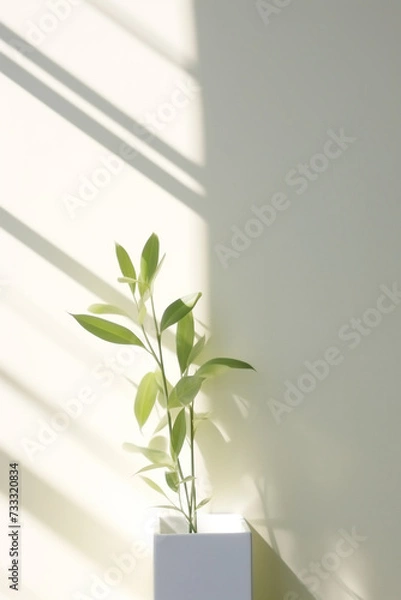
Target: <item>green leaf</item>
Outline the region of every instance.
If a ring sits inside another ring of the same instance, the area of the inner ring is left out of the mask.
[[[178,475],[174,470],[173,472],[169,472],[165,473],[165,477],[167,485],[169,486],[172,491],[177,492],[179,487],[179,479]]]
[[[133,278],[124,276],[125,277],[118,277],[117,281],[121,283],[130,283],[134,284],[138,283],[138,280]]]
[[[162,489],[159,485],[152,480],[146,477],[142,476],[141,475],[142,478],[149,487],[160,494],[165,497],[170,504],[168,505],[157,505],[158,508],[171,509],[176,510],[183,513],[185,517],[186,516],[184,512],[177,506],[173,503],[167,495]]]
[[[174,505],[155,505],[154,508],[168,509],[175,510],[181,513],[188,519],[183,511],[178,507]]]
[[[154,373],[150,372],[144,376],[139,384],[135,400],[134,409],[136,419],[141,430],[148,419],[154,406],[158,391],[158,387]]]
[[[200,413],[196,413],[194,416],[194,421],[200,421],[198,422],[204,421],[209,419],[211,414],[210,412],[204,412]]]
[[[152,480],[147,477],[143,476],[140,477],[145,481],[145,483],[155,491],[162,495],[166,498],[168,499],[167,495],[165,493],[159,485]]]
[[[138,287],[140,295],[143,301],[144,302],[148,300],[150,296],[150,287],[148,283],[144,282],[141,276],[142,275],[140,275],[138,283]]]
[[[167,406],[167,404],[164,393],[164,386],[162,374],[160,370],[158,369],[155,373],[157,383],[159,388],[159,392],[158,397],[157,399],[161,407],[165,409]],[[167,393],[170,394],[172,387],[171,383],[167,380],[166,379],[167,387]]]
[[[159,392],[157,398],[157,400],[159,404],[163,409],[167,408],[167,404],[164,392],[160,391]]]
[[[142,297],[141,297],[138,302],[138,323],[141,327],[142,326],[145,320],[147,312],[146,311],[146,306],[144,301]]]
[[[175,456],[178,457],[181,451],[186,435],[186,420],[185,409],[182,409],[178,414],[176,418],[172,429],[171,442],[172,450]]]
[[[200,424],[210,419],[210,413],[196,413],[194,417],[194,432],[196,432]]]
[[[205,336],[202,336],[196,343],[193,347],[188,358],[188,365],[192,364],[195,361],[202,351],[205,345],[205,340],[206,340]]]
[[[158,424],[153,433],[155,434],[159,432],[163,429],[168,425],[168,419],[167,414],[164,414],[162,418],[160,420]]]
[[[140,339],[130,330],[124,327],[101,318],[89,315],[79,314],[72,315],[81,326],[92,334],[106,341],[119,344],[123,344],[136,345],[144,348],[144,345]]]
[[[169,397],[168,404],[169,408],[172,408],[181,405],[185,406],[190,404],[194,399],[198,393],[203,383],[203,379],[197,376],[183,376],[178,382],[171,392]]]
[[[188,365],[188,360],[193,346],[194,336],[194,320],[192,310],[184,317],[178,321],[176,337],[176,351],[181,373],[184,373]]]
[[[160,391],[162,392],[164,389],[163,377],[162,373],[160,369],[158,369],[155,371],[155,375],[156,381]]]
[[[135,472],[134,475],[137,475],[144,472],[148,471],[162,468],[166,468],[166,466],[164,465],[156,464],[152,464],[144,467]]]
[[[137,280],[136,272],[132,262],[126,250],[120,245],[117,242],[115,245],[117,259],[120,267],[121,272],[123,276],[128,277],[134,280]],[[130,283],[130,288],[133,295],[134,295],[136,287],[136,282],[134,281]]]
[[[159,252],[159,240],[156,234],[153,233],[149,238],[145,244],[142,252],[141,259],[140,282],[139,287],[142,297],[148,289],[158,266]]]
[[[88,309],[89,312],[95,314],[110,314],[121,315],[130,318],[127,312],[120,308],[114,305],[106,303],[97,303],[89,306]]]
[[[155,280],[160,271],[165,259],[166,255],[165,253],[160,260],[158,264],[156,269],[152,278],[152,280]]]
[[[123,443],[123,449],[130,452],[143,454],[151,463],[170,468],[174,468],[174,463],[169,455],[165,452],[161,450],[150,448],[138,446],[134,444],[130,443]]]
[[[207,377],[219,375],[225,373],[229,369],[250,369],[255,370],[251,365],[245,362],[239,360],[228,358],[215,358],[208,361],[201,366],[198,370],[196,374],[199,377]]]
[[[182,485],[186,483],[195,480],[193,479],[197,479],[193,476],[188,476],[178,482],[180,483],[178,484]]]
[[[202,294],[200,293],[189,295],[175,301],[167,307],[162,316],[161,323],[161,331],[163,331],[172,325],[176,323],[186,316],[195,306],[200,298]]]
[[[196,510],[200,509],[201,508],[211,501],[211,498],[205,498],[196,506]]]

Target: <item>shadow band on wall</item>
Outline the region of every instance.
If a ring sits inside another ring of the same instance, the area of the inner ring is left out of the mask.
[[[135,136],[179,167],[194,178],[199,179],[202,172],[198,166],[164,142],[152,132],[148,130],[136,120],[117,107],[45,55],[34,46],[5,25],[0,22],[0,38],[27,59],[45,71],[64,85],[123,127],[130,133]],[[148,137],[142,136],[145,130]]]
[[[131,315],[134,307],[131,300],[73,258],[68,255],[59,248],[47,240],[14,216],[4,208],[0,206],[0,227],[55,267],[85,288],[103,300],[108,303],[114,304],[124,309]],[[175,339],[173,334],[168,331],[164,331],[164,340],[167,347],[171,349],[175,347]],[[151,321],[149,315],[146,322]]]
[[[30,93],[50,108],[86,134],[147,177],[157,185],[163,188],[172,196],[176,197],[195,210],[199,210],[201,197],[156,165],[137,150],[118,137],[85,113],[10,59],[5,55],[0,53],[0,71],[10,79]]]

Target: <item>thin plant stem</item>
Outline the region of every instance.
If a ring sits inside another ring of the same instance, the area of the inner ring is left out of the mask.
[[[190,441],[191,463],[191,474],[192,478],[191,483],[191,516],[193,523],[194,532],[197,533],[197,520],[196,499],[195,462],[194,426],[194,400],[190,405]]]
[[[163,357],[161,341],[161,333],[159,329],[154,305],[153,296],[150,296],[153,317],[155,326],[159,355],[159,363],[162,375],[163,384],[165,399],[166,400],[168,425],[170,440],[172,439],[172,428],[171,415],[168,406],[168,389]],[[187,482],[183,483],[189,515],[189,527],[190,533],[194,532],[193,520],[191,508],[191,502],[187,486]],[[181,480],[185,479],[179,458],[177,456],[177,466],[179,475]]]

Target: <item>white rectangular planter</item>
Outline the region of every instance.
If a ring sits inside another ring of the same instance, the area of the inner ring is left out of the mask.
[[[252,574],[251,533],[244,519],[238,515],[228,515],[212,514],[198,516],[198,533],[192,534],[186,533],[186,523],[179,517],[163,518],[159,519],[159,527],[154,536],[154,600],[252,600]]]

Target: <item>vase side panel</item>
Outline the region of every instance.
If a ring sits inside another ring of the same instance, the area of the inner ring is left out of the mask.
[[[223,534],[165,535],[156,535],[154,542],[154,600],[251,600],[251,535],[248,531],[243,533]]]

